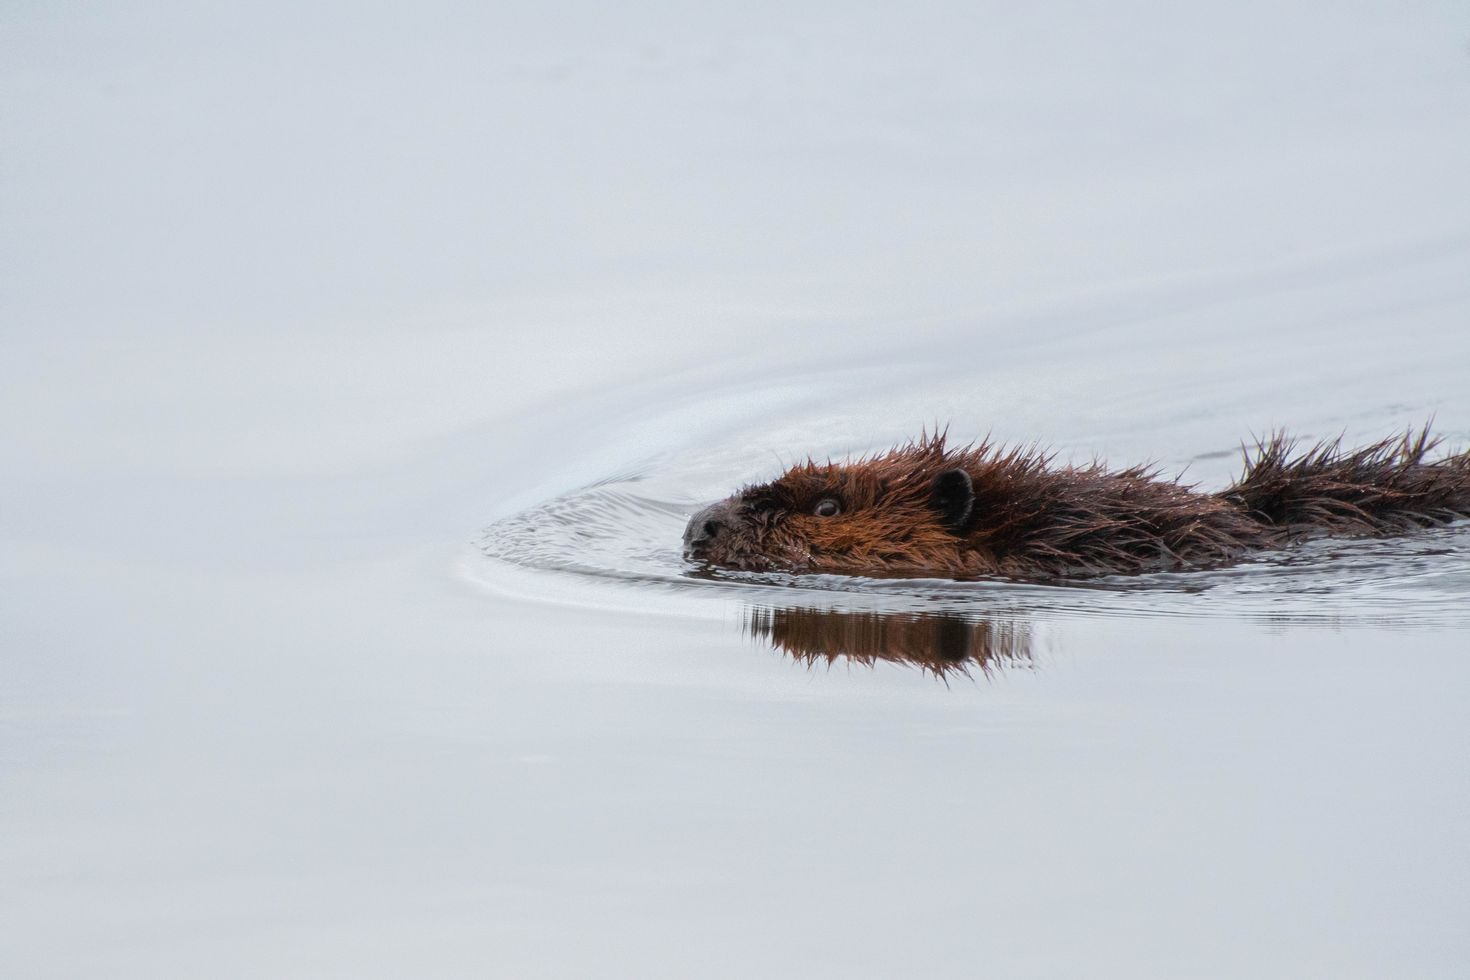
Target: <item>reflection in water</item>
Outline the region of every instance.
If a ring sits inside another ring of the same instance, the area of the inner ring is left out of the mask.
[[[872,665],[880,661],[908,664],[942,677],[954,673],[969,674],[972,667],[986,674],[997,667],[1030,663],[1034,635],[1027,622],[1010,620],[972,619],[948,613],[906,613],[850,612],[794,607],[750,607],[744,627],[747,634],[807,664],[843,660]]]

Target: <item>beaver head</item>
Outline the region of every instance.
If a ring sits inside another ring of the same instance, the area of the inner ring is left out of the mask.
[[[702,509],[691,518],[684,534],[685,555],[711,565],[742,570],[858,574],[918,574],[965,567],[962,550],[974,508],[975,490],[962,453],[946,453],[941,435],[847,464],[805,462],[794,467],[770,483],[751,486],[729,498]]]

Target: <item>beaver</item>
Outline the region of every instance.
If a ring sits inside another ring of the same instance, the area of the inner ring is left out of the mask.
[[[1213,494],[1162,476],[1154,465],[1110,471],[1102,462],[1054,467],[1052,454],[1034,446],[1005,448],[987,440],[951,449],[942,431],[852,463],[799,463],[772,482],[751,486],[692,515],[684,534],[685,556],[712,568],[891,577],[1039,580],[1212,568],[1238,562],[1249,555],[1321,535],[1376,536],[1435,526],[1470,517],[1470,450],[1430,460],[1439,442],[1427,425],[1361,448],[1345,449],[1339,437],[1299,450],[1299,443],[1280,432],[1243,447],[1244,469],[1240,480]]]

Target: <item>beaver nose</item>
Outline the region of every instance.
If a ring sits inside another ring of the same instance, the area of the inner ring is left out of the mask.
[[[683,538],[686,552],[697,553],[706,548],[718,538],[734,521],[734,509],[728,501],[721,501],[699,511],[692,516],[685,530]]]

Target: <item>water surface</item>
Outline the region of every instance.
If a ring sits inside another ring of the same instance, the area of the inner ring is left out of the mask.
[[[1064,460],[1152,461],[1209,489],[1231,480],[1240,443],[1274,429],[1365,442],[1433,417],[1450,446],[1470,446],[1470,17],[1442,4],[1168,6],[1130,3],[982,11],[943,4],[906,8],[423,7],[21,8],[6,14],[4,286],[0,319],[0,974],[9,977],[1462,977],[1469,959],[1470,532],[1463,525],[1396,540],[1319,543],[1213,572],[1056,586],[697,574],[678,557],[682,523],[696,507],[806,457],[860,455],[948,423],[952,438],[1049,445]]]

